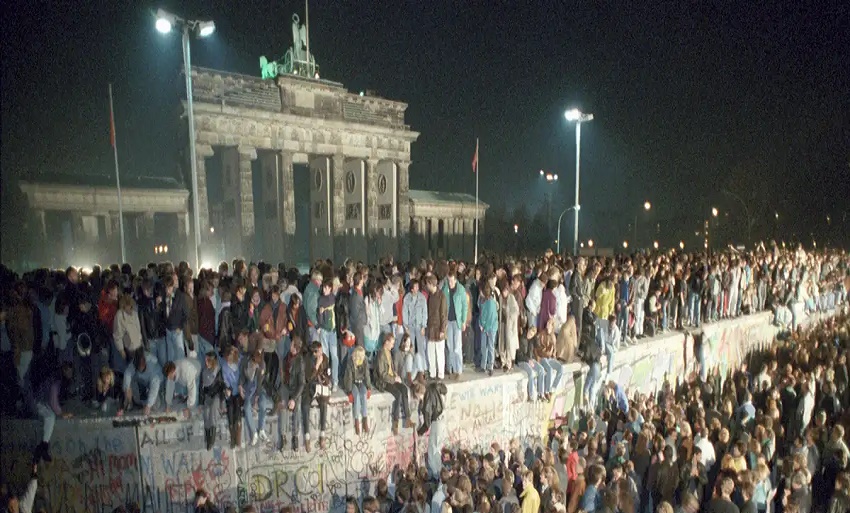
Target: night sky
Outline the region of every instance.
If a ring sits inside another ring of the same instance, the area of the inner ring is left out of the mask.
[[[310,6],[310,47],[325,78],[343,83],[351,91],[370,89],[382,96],[408,102],[407,122],[422,135],[412,148],[411,188],[475,192],[470,164],[476,137],[480,138],[481,199],[492,205],[537,210],[546,190],[538,174],[540,168],[560,175],[554,190],[555,215],[573,202],[575,134],[562,112],[575,106],[597,117],[582,127],[582,231],[601,237],[620,238],[636,214],[651,216],[640,221],[664,223],[664,231],[693,226],[717,205],[731,230],[743,225],[743,205],[718,189],[729,188],[750,206],[759,233],[794,233],[805,242],[809,233],[834,239],[850,232],[850,7],[847,2],[642,2],[574,3],[548,2],[340,1],[313,1]],[[109,175],[114,171],[108,132],[107,82],[114,82],[117,134],[122,176],[179,176],[177,146],[181,59],[179,33],[164,36],[155,31],[151,10],[160,7],[192,18],[216,20],[217,31],[211,38],[192,41],[193,64],[259,76],[258,56],[280,57],[291,44],[291,14],[303,16],[304,4],[298,1],[126,2],[5,2],[2,54],[2,177],[54,174]],[[654,204],[651,214],[640,213],[645,199]]]

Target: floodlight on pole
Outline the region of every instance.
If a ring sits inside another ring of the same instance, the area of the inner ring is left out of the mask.
[[[199,37],[207,37],[213,34],[215,30],[215,23],[212,21],[206,21],[197,23],[197,29]]]
[[[199,37],[207,37],[215,31],[215,25],[213,21],[191,20],[181,18],[162,9],[158,9],[155,14],[156,18],[155,26],[160,33],[169,33],[173,26],[179,23],[182,27],[182,46],[186,86],[187,108],[187,116],[189,135],[190,171],[192,191],[192,199],[194,243],[194,268],[199,270],[200,262],[200,250],[201,240],[199,192],[197,169],[198,170],[196,150],[194,113],[191,62],[190,31],[194,31]]]
[[[644,208],[647,212],[648,211],[651,209],[651,203],[648,201],[647,200],[644,204]]]
[[[580,145],[581,123],[594,120],[593,114],[588,114],[582,113],[579,109],[575,108],[565,112],[565,120],[576,123],[576,169],[575,176],[576,180],[575,193],[575,205],[574,230],[573,254],[578,254],[578,249],[579,206],[580,178]]]
[[[594,246],[594,242],[591,238],[588,242],[588,247],[593,248]]]
[[[172,30],[173,26],[177,21],[177,17],[170,13],[162,9],[158,9],[155,14],[156,18],[155,26],[157,30],[161,33],[166,34]]]
[[[716,207],[712,207],[711,212],[713,217],[717,217],[719,213],[718,209]]]

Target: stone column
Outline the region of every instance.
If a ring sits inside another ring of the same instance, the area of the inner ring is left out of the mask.
[[[367,246],[367,262],[377,262],[379,255],[379,248],[377,247],[378,233],[378,179],[377,166],[379,161],[376,159],[369,159],[365,161],[366,171],[366,185],[367,189],[365,195],[366,199],[365,212],[365,220],[366,232],[365,234]]]
[[[240,194],[240,206],[243,236],[253,236],[255,231],[254,220],[254,209],[252,181],[252,161],[257,158],[256,148],[247,146],[238,146],[239,158]]]
[[[213,157],[214,151],[210,145],[196,144],[196,166],[198,189],[198,200],[200,229],[202,234],[208,233],[210,224],[209,217],[209,209],[207,189],[207,177],[205,163],[207,157]]]
[[[397,222],[398,252],[397,259],[400,261],[409,261],[411,249],[410,218],[409,181],[409,171],[410,161],[397,162],[397,200],[398,204],[397,213],[398,217]]]
[[[254,241],[255,237],[254,202],[253,191],[253,184],[252,161],[257,159],[256,148],[248,146],[239,146],[238,151],[239,173],[239,201],[238,206],[241,216],[241,226],[242,254],[256,256]]]
[[[349,250],[346,243],[345,230],[345,156],[341,154],[337,154],[332,157],[331,190],[331,207],[333,247],[334,249],[333,260],[336,266],[340,264],[349,256]]]
[[[454,253],[455,249],[454,242],[454,235],[455,231],[454,227],[455,219],[453,218],[445,218],[444,221],[444,236],[445,242],[444,246],[446,251],[446,258],[457,257]]]
[[[436,258],[438,254],[439,246],[439,223],[440,219],[431,217],[429,220],[431,225],[430,228],[430,237],[428,245],[428,253],[431,258]]]
[[[293,156],[291,152],[283,151],[280,154],[280,176],[279,189],[281,211],[280,213],[283,249],[282,258],[287,265],[294,265],[294,252],[292,246],[296,229],[293,164]]]

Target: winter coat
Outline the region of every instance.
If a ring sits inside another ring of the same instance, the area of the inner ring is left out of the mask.
[[[463,326],[467,324],[469,312],[469,299],[464,286],[458,282],[455,289],[453,297],[455,320],[459,326]],[[447,305],[451,305],[450,294],[450,289],[447,280],[443,285],[442,291],[445,296]]]
[[[405,295],[403,302],[403,316],[405,328],[413,332],[421,329],[426,326],[428,318],[428,300],[422,292],[416,293],[409,293]]]
[[[148,346],[151,341],[165,338],[165,326],[162,311],[156,304],[156,298],[152,297],[149,298],[139,293],[139,299],[137,303],[137,308],[139,313],[143,340]]]
[[[427,319],[426,336],[429,341],[438,341],[445,340],[448,322],[448,300],[446,295],[439,292],[429,295],[427,303],[428,314]]]
[[[119,353],[124,353],[129,356],[143,345],[140,317],[136,309],[128,313],[121,309],[114,318],[113,342]]]
[[[357,366],[350,360],[345,366],[342,383],[342,388],[346,394],[351,394],[355,383],[364,383],[367,390],[372,390],[372,385],[371,378],[367,362],[365,360],[363,364]]]
[[[262,308],[259,319],[260,329],[266,339],[277,341],[281,339],[287,331],[287,322],[288,320],[286,311],[287,305],[282,301],[278,301],[277,306],[270,302],[266,303]],[[275,310],[277,310],[276,315],[275,319]]]

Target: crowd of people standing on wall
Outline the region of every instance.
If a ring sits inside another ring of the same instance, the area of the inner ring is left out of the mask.
[[[63,272],[40,269],[19,278],[3,268],[0,304],[0,360],[5,414],[40,417],[44,426],[42,441],[34,450],[34,462],[51,461],[49,443],[56,417],[69,417],[62,405],[71,397],[113,416],[137,409],[147,415],[158,409],[202,415],[208,449],[216,443],[218,418],[226,416],[233,448],[276,436],[280,450],[312,450],[312,436],[324,448],[328,405],[333,394],[349,398],[356,432],[370,430],[368,401],[374,391],[393,395],[392,431],[417,428],[411,403],[428,410],[426,426],[440,419],[440,381],[460,379],[465,372],[511,372],[515,366],[528,376],[528,401],[550,400],[560,384],[564,364],[580,358],[590,366],[583,395],[590,412],[601,411],[600,422],[629,425],[662,412],[652,410],[653,401],[640,401],[634,407],[614,382],[602,387],[606,371],[612,371],[618,348],[661,331],[686,328],[765,309],[773,309],[777,322],[795,329],[806,311],[831,310],[846,300],[848,260],[842,252],[784,250],[774,244],[748,252],[690,253],[671,251],[570,259],[548,252],[537,260],[489,258],[474,266],[460,261],[424,261],[403,265],[388,257],[378,264],[315,262],[307,276],[281,265],[250,264],[240,259],[195,273],[185,262],[152,264],[134,271],[128,264],[85,272],[72,267]],[[428,474],[437,479],[445,468],[438,450],[429,447]],[[310,433],[310,410],[319,409],[319,433]],[[278,434],[267,433],[267,416],[279,415]],[[604,417],[608,395],[616,409]],[[713,406],[726,412],[725,395]],[[673,417],[676,427],[693,418]],[[656,459],[670,462],[661,446]],[[672,410],[665,408],[664,423]],[[809,386],[797,377],[796,385]]]

